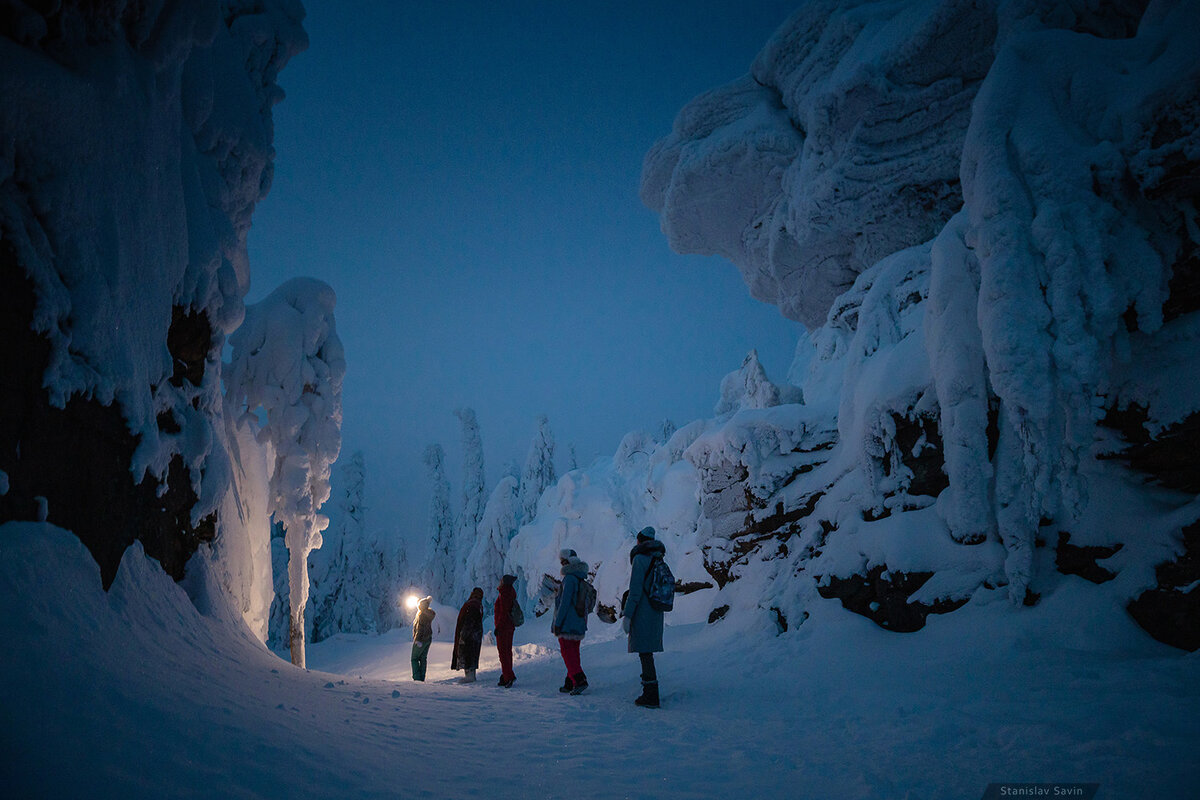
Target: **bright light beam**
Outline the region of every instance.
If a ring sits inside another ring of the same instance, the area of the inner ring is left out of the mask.
[[[416,595],[408,595],[405,599],[405,604],[407,608],[411,609],[415,609],[418,605],[419,599]]]

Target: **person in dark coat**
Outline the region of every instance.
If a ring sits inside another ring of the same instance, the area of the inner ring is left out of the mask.
[[[462,683],[475,682],[483,636],[482,619],[482,609],[483,589],[475,587],[466,603],[461,607],[457,620],[451,666],[453,670],[463,669],[466,675],[461,679]]]
[[[433,622],[436,612],[430,608],[432,598],[427,596],[418,601],[418,611],[413,623],[412,672],[414,681],[425,681],[428,654],[433,638]]]
[[[494,609],[494,629],[501,670],[498,686],[509,688],[516,682],[512,666],[513,659],[512,646],[515,627],[512,617],[512,611],[516,598],[514,586],[516,577],[512,575],[504,575],[498,587],[498,595]]]
[[[653,653],[663,651],[663,612],[652,608],[646,595],[646,579],[655,558],[665,558],[665,545],[655,538],[655,529],[648,526],[637,534],[637,543],[630,553],[631,571],[629,588],[623,607],[623,628],[628,635],[628,653],[638,653],[641,663],[642,694],[634,701],[638,706],[659,708],[659,689]]]
[[[555,599],[555,613],[551,631],[558,638],[561,654],[567,669],[567,676],[564,684],[559,691],[564,693],[581,694],[588,686],[587,678],[581,667],[580,656],[580,645],[586,634],[587,626],[586,616],[579,614],[576,608],[576,598],[582,589],[582,583],[588,573],[587,564],[580,559],[574,550],[566,549],[560,551],[562,581]]]

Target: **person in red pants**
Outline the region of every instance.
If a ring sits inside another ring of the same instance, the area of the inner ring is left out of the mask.
[[[578,695],[588,688],[588,682],[580,661],[580,645],[586,634],[587,628],[586,610],[578,607],[583,605],[582,601],[577,601],[583,590],[582,584],[588,575],[588,565],[579,558],[574,550],[566,549],[560,551],[562,581],[555,603],[555,614],[551,630],[558,639],[563,660],[567,670],[567,677],[560,692]]]
[[[504,575],[498,587],[498,597],[494,606],[494,631],[501,669],[501,674],[497,685],[509,689],[514,683],[516,678],[512,666],[513,661],[512,646],[515,629],[513,610],[516,603],[516,596],[514,585],[516,579],[515,575]]]

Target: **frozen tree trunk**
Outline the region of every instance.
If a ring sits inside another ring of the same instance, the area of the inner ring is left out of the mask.
[[[302,558],[297,558],[298,551],[289,545],[289,560],[288,567],[290,608],[289,619],[289,633],[288,638],[291,661],[296,666],[304,668],[306,664],[305,653],[305,627],[304,616],[308,598],[309,582],[306,565],[307,551]],[[292,538],[290,529],[287,538]]]

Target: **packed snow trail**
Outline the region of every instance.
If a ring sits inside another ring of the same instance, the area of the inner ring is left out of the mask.
[[[563,668],[542,617],[518,629],[517,686],[498,689],[496,655],[485,646],[478,684],[460,685],[449,670],[449,643],[435,642],[426,684],[409,680],[409,639],[402,630],[377,637],[340,635],[311,647],[307,673],[282,661],[224,618],[204,615],[137,545],[129,550],[110,593],[100,591],[96,565],[75,537],[49,525],[10,523],[0,526],[0,678],[4,682],[2,783],[11,797],[278,797],[697,798],[701,797],[902,798],[977,798],[991,781],[1100,781],[1102,797],[1188,796],[1200,780],[1195,754],[1200,741],[1200,658],[1157,644],[1130,621],[1114,627],[1111,617],[1082,609],[1080,579],[1067,578],[1034,609],[1013,610],[1001,589],[915,634],[894,635],[829,603],[785,637],[718,624],[667,628],[667,651],[658,660],[664,695],[660,710],[636,709],[638,659],[626,653],[618,627],[596,622],[581,654],[592,687],[578,698],[558,694]]]

